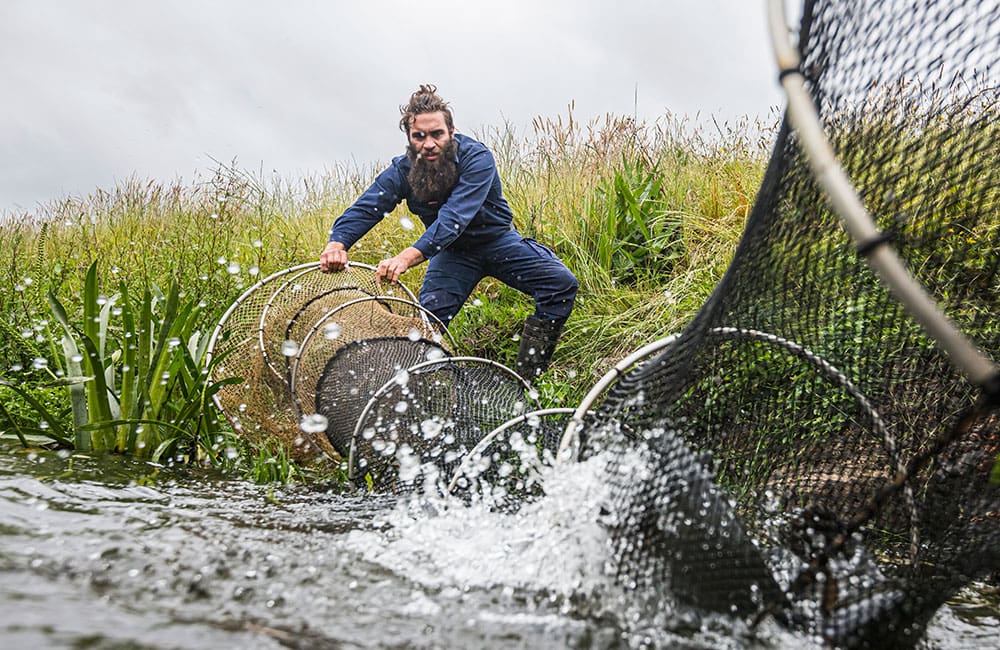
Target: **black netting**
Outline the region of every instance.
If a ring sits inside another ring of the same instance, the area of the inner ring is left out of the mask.
[[[476,499],[498,510],[514,511],[529,499],[544,496],[543,469],[554,464],[561,439],[572,414],[572,409],[551,409],[529,412],[511,419],[489,433],[466,455],[452,476],[449,485],[450,492],[468,499]]]
[[[369,407],[358,420],[358,433],[353,440],[351,476],[364,480],[376,490],[409,491],[439,490],[447,484],[463,458],[485,436],[515,415],[533,409],[524,382],[506,369],[486,360],[457,357],[413,367],[395,377],[376,394]]]
[[[609,522],[620,577],[625,585],[665,585],[679,601],[723,611],[767,611],[838,644],[878,646],[915,643],[927,619],[956,588],[1000,570],[1000,496],[989,475],[997,454],[997,413],[977,403],[981,391],[966,380],[880,283],[856,252],[810,172],[796,138],[785,125],[779,135],[766,176],[733,262],[708,303],[670,349],[620,379],[583,431],[583,455],[609,452],[614,504]],[[1000,9],[995,2],[903,2],[819,0],[806,3],[800,37],[803,70],[829,139],[868,208],[916,277],[978,346],[996,358],[1000,352],[1000,192],[997,67],[1000,50]]]
[[[400,371],[422,362],[446,356],[444,349],[436,343],[422,339],[414,340],[408,337],[377,337],[352,341],[340,347],[327,361],[316,385],[315,404],[316,412],[327,419],[326,436],[336,451],[344,458],[348,458],[355,426],[369,401],[381,387]]]

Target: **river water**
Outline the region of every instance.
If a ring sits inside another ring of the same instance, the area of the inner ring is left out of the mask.
[[[577,464],[546,477],[547,496],[511,515],[442,500],[396,501],[357,495],[332,485],[265,487],[202,469],[161,467],[117,458],[100,460],[81,455],[34,453],[0,448],[0,647],[5,648],[515,648],[612,648],[647,645],[689,648],[779,648],[817,645],[766,622],[753,631],[736,621],[671,614],[654,623],[635,617],[614,582],[605,576],[604,536],[595,522],[601,482],[595,466]],[[1000,637],[1000,607],[985,586],[967,591],[936,615],[923,646],[929,648],[996,648]]]

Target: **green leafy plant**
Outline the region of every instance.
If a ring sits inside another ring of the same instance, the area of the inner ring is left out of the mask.
[[[72,433],[66,430],[59,416],[53,413],[27,388],[3,381],[30,405],[46,428],[16,428],[16,436],[26,445],[29,435],[46,437],[58,444],[82,450],[126,452],[156,460],[164,459],[183,445],[191,445],[210,455],[214,453],[212,441],[221,430],[211,396],[237,378],[214,383],[208,382],[208,369],[203,366],[208,340],[196,329],[205,305],[193,302],[181,303],[179,287],[175,281],[165,296],[153,286],[145,289],[141,301],[136,304],[123,282],[119,293],[109,299],[100,295],[96,262],[88,268],[82,294],[82,324],[73,323],[64,304],[50,287],[48,301],[57,329],[50,333],[51,355],[54,360],[56,382],[35,387],[40,390],[57,387],[66,389],[72,420]],[[111,315],[120,316],[120,324],[112,323]]]
[[[679,218],[670,211],[664,198],[663,179],[656,167],[648,168],[642,163],[626,163],[599,187],[587,207],[589,213],[583,223],[580,251],[586,251],[588,262],[604,269],[615,282],[633,283],[641,277],[652,277],[670,272],[676,261],[683,253]]]

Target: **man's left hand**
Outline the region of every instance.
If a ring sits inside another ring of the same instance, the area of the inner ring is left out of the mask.
[[[380,282],[387,281],[394,284],[404,272],[410,268],[424,261],[424,255],[417,249],[412,247],[408,247],[394,257],[380,262],[376,270],[376,280]]]

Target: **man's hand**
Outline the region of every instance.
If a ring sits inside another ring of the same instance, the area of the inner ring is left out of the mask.
[[[348,263],[348,257],[345,247],[340,242],[330,241],[322,251],[319,259],[320,269],[323,273],[327,273],[344,270]]]
[[[392,258],[380,262],[376,271],[376,277],[377,281],[382,282],[387,281],[391,283],[397,282],[400,276],[408,269],[424,261],[424,255],[417,249],[412,247],[408,247]]]

